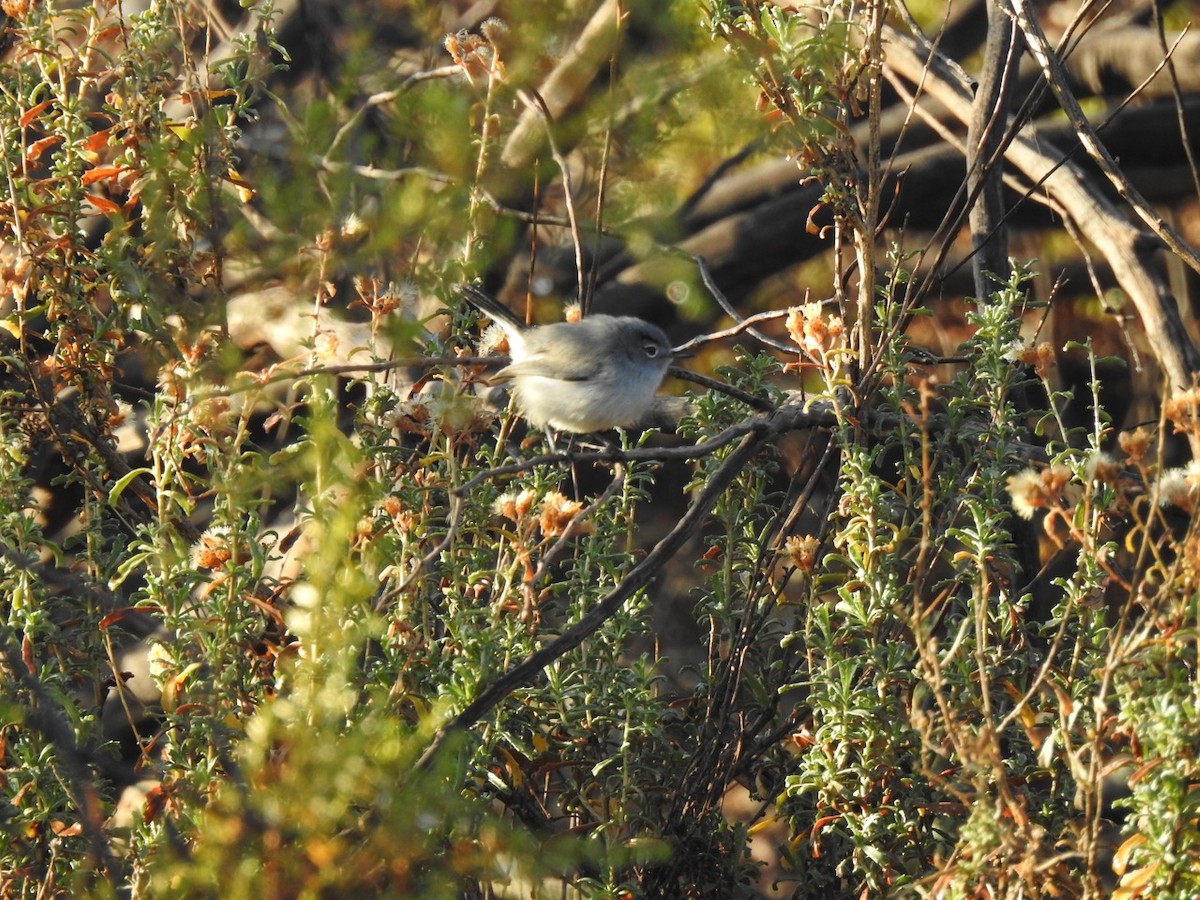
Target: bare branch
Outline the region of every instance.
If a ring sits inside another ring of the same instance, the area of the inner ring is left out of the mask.
[[[1030,49],[1042,67],[1045,76],[1061,107],[1067,115],[1084,147],[1117,191],[1130,205],[1147,225],[1169,248],[1195,271],[1200,274],[1200,255],[1169,225],[1158,214],[1144,197],[1130,183],[1099,138],[1067,84],[1061,62],[1050,46],[1040,25],[1030,9],[1027,0],[1008,0],[1011,13],[1025,35]]]
[[[590,89],[597,73],[614,52],[619,38],[622,14],[619,0],[606,0],[592,17],[570,50],[538,88],[537,93],[545,102],[547,119],[559,119],[574,106]],[[509,169],[520,170],[528,168],[542,148],[545,135],[542,110],[527,109],[513,129],[501,152],[501,163]]]
[[[1020,55],[1020,42],[1013,39],[1015,28],[996,4],[987,4],[988,32],[983,67],[969,122],[967,146],[967,179],[969,194],[977,199],[971,207],[969,217],[974,254],[973,265],[976,297],[982,299],[990,294],[994,279],[1000,283],[1008,281],[1008,252],[1003,203],[1001,174],[1006,122],[1014,83],[1015,61]]]
[[[1153,268],[1150,257],[1156,246],[1145,233],[1134,226],[1093,186],[1080,166],[1036,137],[1032,127],[1022,128],[1006,151],[1006,159],[1044,189],[1064,211],[1084,237],[1095,245],[1108,261],[1117,280],[1138,311],[1158,361],[1174,390],[1187,389],[1200,366],[1200,353],[1185,329],[1174,299],[1161,276]],[[892,31],[887,65],[912,82],[922,79],[926,89],[965,123],[970,115],[971,95],[968,85],[961,81],[951,67],[942,65],[938,59],[923,59],[908,37]]]

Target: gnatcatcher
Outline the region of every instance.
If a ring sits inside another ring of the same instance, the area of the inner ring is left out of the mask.
[[[544,430],[547,426],[564,432],[585,433],[633,425],[652,416],[656,402],[655,395],[674,357],[669,339],[659,327],[638,318],[591,315],[578,322],[527,327],[507,307],[471,286],[462,286],[461,293],[467,301],[494,321],[505,332],[512,362],[490,378],[491,382],[509,382],[519,411],[531,425]]]

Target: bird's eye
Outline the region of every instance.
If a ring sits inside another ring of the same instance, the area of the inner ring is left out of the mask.
[[[658,356],[660,348],[655,344],[648,342],[644,346],[644,351],[649,358],[654,358]]]

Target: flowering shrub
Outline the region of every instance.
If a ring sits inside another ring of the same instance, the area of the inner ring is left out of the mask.
[[[956,324],[922,329],[936,300],[927,258],[899,233],[889,256],[880,115],[905,45],[878,7],[705,3],[644,10],[603,2],[586,22],[571,4],[542,4],[519,25],[490,20],[444,37],[443,4],[412,3],[383,27],[354,4],[341,5],[337,74],[319,37],[284,48],[293,10],[262,4],[238,12],[156,1],[141,9],[8,2],[0,76],[0,136],[8,175],[1,193],[0,618],[0,895],[9,896],[751,897],[1192,896],[1198,888],[1197,500],[1200,391],[1176,383],[1155,421],[1126,426],[1106,409],[1095,347],[1039,339],[1049,303],[1031,266],[988,273]],[[550,315],[554,248],[567,248],[572,321],[603,295],[602,267],[628,255],[696,352],[691,389],[660,398],[664,428],[550,442],[490,394],[486,381],[504,348],[485,336],[456,287],[482,278],[526,296],[532,320]],[[803,225],[833,259],[735,309],[696,244],[672,246],[650,214],[679,203],[677,183],[764,148],[786,152],[823,191]],[[367,36],[392,30],[437,36],[438,55],[384,54]],[[1091,374],[1070,392],[1060,376],[1068,352]],[[735,321],[721,329],[696,311],[710,300]],[[589,105],[579,86],[600,80],[611,95]],[[659,49],[650,58],[621,56],[632,38]]]

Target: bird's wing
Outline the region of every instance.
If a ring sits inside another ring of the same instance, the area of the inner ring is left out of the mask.
[[[571,355],[556,361],[552,366],[543,354],[536,354],[521,361],[507,365],[491,376],[490,380],[494,382],[510,381],[518,377],[538,377],[569,382],[587,381],[594,376],[594,364],[590,363],[585,356]]]

